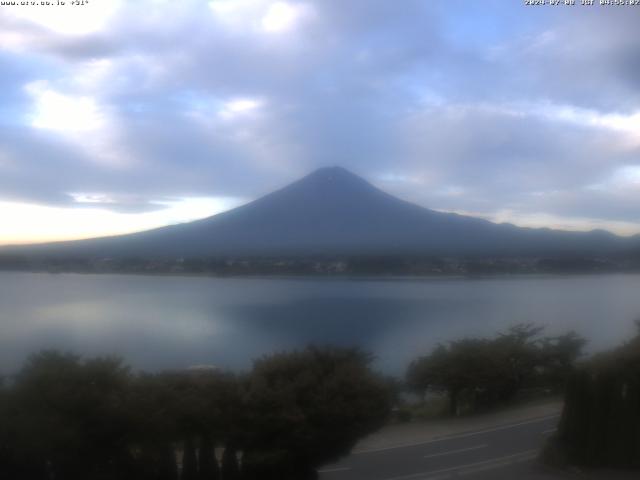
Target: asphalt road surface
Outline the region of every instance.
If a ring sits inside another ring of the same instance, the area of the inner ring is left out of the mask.
[[[451,478],[486,479],[498,480],[503,479],[531,480],[556,478],[555,474],[547,471],[539,465],[536,459],[545,439],[554,432],[560,415],[550,415],[544,417],[527,420],[480,430],[462,433],[409,445],[376,449],[355,453],[336,464],[323,467],[320,471],[320,480],[445,480]]]

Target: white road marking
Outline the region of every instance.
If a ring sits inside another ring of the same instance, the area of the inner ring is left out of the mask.
[[[542,432],[542,435],[547,435],[551,433],[553,433],[557,431],[557,428],[551,428],[553,429],[549,429]]]
[[[388,447],[370,449],[353,452],[352,455],[356,455],[380,452],[402,448],[424,445],[444,441],[454,440],[497,431],[514,428],[519,426],[542,422],[550,419],[559,417],[561,414],[554,414],[530,420],[481,430],[435,438],[431,440],[416,442],[400,444]]]
[[[430,471],[423,472],[402,476],[388,478],[384,480],[410,480],[414,479],[429,480],[434,480],[434,476],[442,476],[442,474],[449,472],[455,472],[460,475],[464,475],[477,472],[475,471],[487,470],[529,460],[537,456],[538,450],[528,450],[519,453],[467,464]]]
[[[445,452],[427,455],[424,456],[424,458],[431,458],[449,455],[480,449],[488,447],[488,444],[482,444],[476,446],[458,449]]]
[[[322,469],[318,470],[318,473],[329,473],[338,472],[347,471],[351,470],[351,467],[338,467],[334,468]]]
[[[491,462],[485,465],[481,465],[479,461],[477,466],[473,466],[458,473],[460,476],[464,476],[499,468],[510,465],[534,459],[538,454],[538,450],[530,450],[516,455],[517,458],[512,458],[515,456],[511,456],[505,460],[502,460]]]

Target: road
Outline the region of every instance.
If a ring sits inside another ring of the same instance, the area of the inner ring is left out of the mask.
[[[353,454],[337,464],[323,467],[320,471],[320,480],[445,480],[451,478],[467,478],[471,480],[492,479],[542,480],[556,478],[556,474],[547,471],[536,462],[536,458],[547,436],[555,430],[559,417],[558,413],[542,417],[461,433],[406,445],[366,450]]]

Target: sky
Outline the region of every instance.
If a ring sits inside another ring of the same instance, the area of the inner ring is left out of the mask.
[[[520,0],[402,0],[91,0],[84,5],[0,6],[0,244],[26,243],[117,234],[202,218],[245,203],[323,166],[341,165],[390,193],[430,208],[479,216],[498,222],[578,230],[604,228],[626,236],[640,231],[640,7],[526,6]]]

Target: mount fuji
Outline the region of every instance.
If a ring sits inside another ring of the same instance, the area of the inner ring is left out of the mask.
[[[545,229],[522,228],[509,224],[498,224],[479,218],[431,210],[402,200],[386,193],[354,174],[340,167],[321,168],[284,188],[242,206],[205,219],[132,234],[93,239],[4,248],[0,251],[38,256],[178,258],[184,257],[232,256],[365,255],[394,255],[398,254],[452,256],[468,255],[489,256],[584,255],[606,255],[638,249],[640,237],[620,237],[606,231],[574,232]]]

